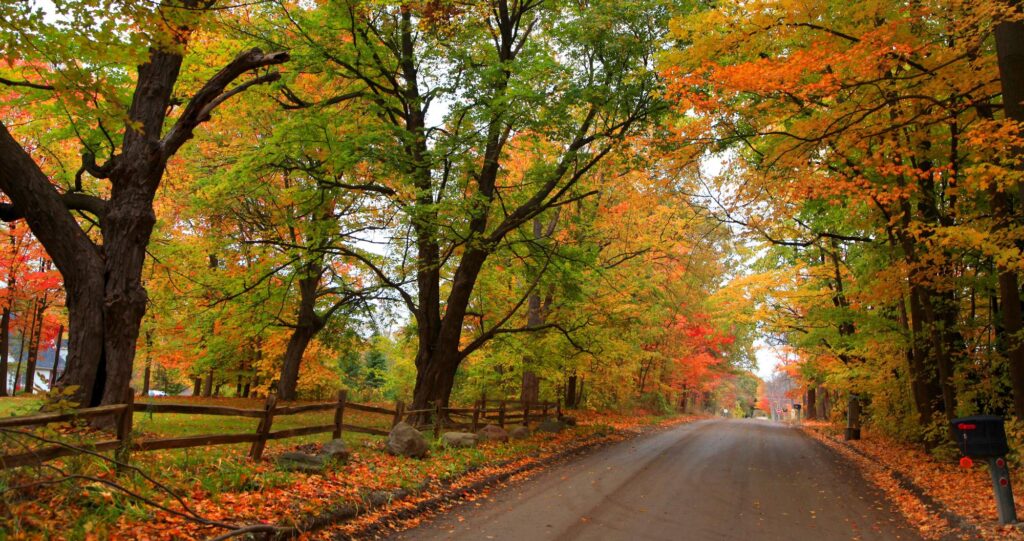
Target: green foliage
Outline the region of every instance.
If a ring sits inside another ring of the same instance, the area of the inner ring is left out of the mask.
[[[384,353],[376,349],[371,349],[364,354],[364,359],[365,375],[363,379],[363,384],[372,389],[379,389],[385,385],[385,379],[388,367],[388,360]]]
[[[153,387],[164,392],[170,396],[177,396],[188,388],[182,381],[182,377],[180,371],[174,368],[167,368],[157,363],[153,372]]]
[[[72,385],[64,387],[56,387],[48,391],[45,395],[43,402],[42,411],[58,413],[64,413],[79,407],[79,403],[74,400],[76,394],[79,386]]]

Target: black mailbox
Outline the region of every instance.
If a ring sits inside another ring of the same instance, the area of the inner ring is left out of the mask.
[[[956,438],[958,447],[963,455],[972,458],[993,458],[1005,456],[1009,451],[1003,417],[988,415],[978,415],[951,420],[953,431]]]

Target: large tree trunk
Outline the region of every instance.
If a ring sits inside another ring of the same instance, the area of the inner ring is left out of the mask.
[[[817,419],[816,398],[816,390],[813,385],[809,385],[806,394],[806,398],[804,407],[805,417],[808,420],[813,420]]]
[[[1024,326],[1016,272],[1010,271],[1000,272],[998,280],[1000,295],[1002,300],[1000,313],[1007,338],[1004,342],[1008,342],[1005,353],[1009,362],[1009,369],[1013,393],[1015,415],[1020,419],[1024,419],[1024,341],[1019,334]]]
[[[1024,325],[1017,272],[1011,268],[999,268],[998,282],[1002,308],[1001,313],[1005,333],[1009,338],[1005,353],[1008,359],[1014,400],[1014,411],[1018,419],[1024,418],[1024,340],[1020,336]],[[1024,22],[1001,22],[995,29],[996,49],[1006,117],[1019,123],[1024,123]],[[1020,185],[992,187],[992,199],[997,229],[1002,230],[1009,228],[1013,219],[1012,208],[1012,196],[1019,195]],[[1024,149],[1016,149],[1018,159],[1024,154]],[[1019,9],[1019,2],[1014,1],[1010,3]]]
[[[314,337],[324,327],[325,322],[316,312],[316,295],[320,283],[322,269],[318,266],[314,265],[309,268],[308,276],[299,280],[300,300],[298,311],[297,323],[288,342],[284,356],[278,386],[278,397],[283,400],[295,400],[297,396],[297,387],[301,361],[306,350]]]
[[[448,407],[457,369],[461,361],[460,343],[462,330],[471,295],[480,271],[489,253],[481,249],[468,249],[464,255],[452,281],[451,291],[445,304],[445,315],[440,321],[440,327],[433,342],[420,342],[417,360],[417,377],[411,409],[428,409],[437,405]],[[429,419],[429,415],[420,415],[417,421]]]

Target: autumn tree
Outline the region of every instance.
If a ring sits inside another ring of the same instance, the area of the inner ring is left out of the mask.
[[[3,6],[0,40],[7,58],[21,63],[0,81],[20,94],[19,106],[30,109],[52,103],[63,104],[72,114],[68,121],[81,133],[82,164],[73,175],[52,177],[36,151],[38,144],[30,137],[14,138],[6,121],[0,122],[0,189],[11,201],[2,207],[4,220],[25,219],[64,278],[69,316],[70,368],[60,383],[78,386],[80,402],[90,405],[122,402],[129,384],[141,319],[146,309],[146,294],[141,278],[146,249],[155,221],[152,203],[170,160],[222,103],[254,86],[277,80],[276,72],[259,70],[288,61],[286,52],[264,53],[257,48],[242,52],[201,83],[177,85],[182,69],[205,71],[197,54],[194,63],[185,64],[186,50],[215,2],[204,0],[168,0],[160,2],[112,2],[101,10],[90,2],[65,2],[55,17],[45,17],[40,7],[28,2]],[[134,66],[134,76],[124,75]]]
[[[753,238],[778,247],[770,256],[793,273],[776,292],[761,298],[793,309],[768,316],[834,382],[852,394],[866,389],[880,420],[912,417],[917,437],[936,442],[946,419],[970,411],[1003,412],[1009,395],[984,382],[1008,381],[1017,397],[1022,393],[1013,332],[1020,288],[1014,285],[1019,250],[1009,224],[1017,222],[1017,177],[1011,150],[1020,147],[1009,98],[1014,76],[1007,76],[1017,15],[1013,5],[1003,2],[914,3],[862,2],[807,5],[787,2],[781,12],[768,4],[728,2],[676,25],[676,36],[688,46],[675,53],[666,70],[678,106],[677,134],[702,152],[714,153],[725,162],[708,191],[709,209]],[[907,414],[891,384],[909,387],[913,414]],[[872,371],[890,374],[893,378],[869,378]]]
[[[627,135],[641,129],[657,111],[658,81],[652,64],[662,39],[667,3],[653,1],[632,3],[629,7],[539,0],[496,0],[477,4],[333,2],[317,10],[291,10],[282,27],[304,39],[334,95],[319,100],[289,89],[284,96],[293,107],[323,107],[358,99],[378,117],[374,130],[387,135],[375,150],[377,180],[394,179],[374,189],[404,213],[408,233],[391,266],[362,261],[383,282],[395,288],[415,321],[419,345],[413,409],[448,403],[457,369],[465,358],[507,327],[493,325],[466,345],[461,342],[471,296],[486,262],[511,232],[553,208],[573,201],[572,188]],[[561,151],[532,165],[527,184],[500,187],[511,140],[528,133],[543,138]],[[403,253],[411,253],[413,261],[401,261]],[[498,317],[495,322],[505,324],[510,318]]]

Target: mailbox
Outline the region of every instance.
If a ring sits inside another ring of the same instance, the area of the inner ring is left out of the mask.
[[[995,458],[1005,456],[1009,451],[1003,417],[988,415],[981,415],[954,419],[951,423],[958,447],[963,455],[972,458]]]

